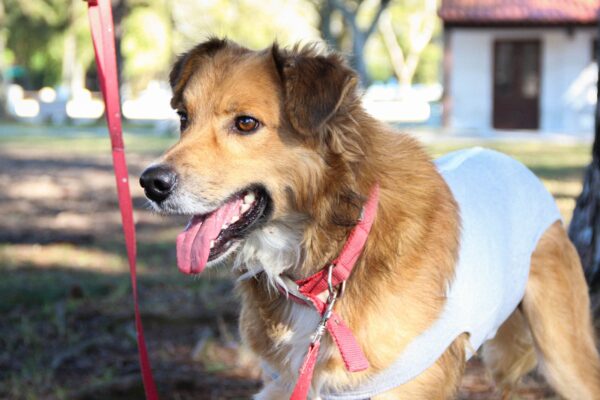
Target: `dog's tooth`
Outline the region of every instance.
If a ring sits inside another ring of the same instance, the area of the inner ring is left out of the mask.
[[[231,220],[231,222],[232,224],[238,221],[239,221],[240,217],[238,215],[234,215]]]
[[[212,239],[210,242],[210,248],[212,249],[214,247],[215,243],[214,239],[213,241]]]
[[[229,225],[228,223],[225,223],[222,225],[222,229],[227,229]]]
[[[255,200],[255,196],[254,193],[249,193],[245,195],[243,200],[245,204],[250,204]]]
[[[241,209],[241,213],[245,213],[246,212],[251,208],[251,204],[247,203],[243,204],[242,203]]]

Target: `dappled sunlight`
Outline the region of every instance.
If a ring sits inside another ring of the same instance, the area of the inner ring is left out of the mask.
[[[128,268],[125,257],[113,254],[109,252],[91,248],[87,248],[70,244],[52,244],[44,245],[36,244],[32,245],[20,244],[0,245],[0,269],[15,269],[24,267],[50,269],[51,268],[65,268],[68,270],[83,270],[110,274],[127,272]]]

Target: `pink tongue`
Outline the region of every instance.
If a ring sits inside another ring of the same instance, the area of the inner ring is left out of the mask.
[[[227,203],[207,216],[206,218],[194,217],[190,220],[188,227],[178,235],[176,243],[177,251],[177,263],[180,271],[187,274],[193,274],[202,272],[207,264],[210,252],[210,242],[218,237],[224,223],[230,224],[232,217],[240,214],[240,210],[242,203],[241,198]]]

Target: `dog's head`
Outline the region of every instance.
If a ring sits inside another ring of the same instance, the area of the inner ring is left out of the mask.
[[[304,214],[307,203],[323,189],[326,172],[335,161],[332,157],[345,151],[343,144],[347,139],[336,137],[328,127],[336,117],[358,102],[356,91],[357,76],[337,55],[320,55],[311,48],[279,49],[276,45],[264,51],[252,51],[225,40],[209,39],[178,58],[169,76],[173,92],[171,104],[181,118],[181,139],[142,174],[140,181],[154,209],[167,214],[186,214],[192,217],[186,230],[178,238],[178,266],[185,273],[196,273],[226,257],[258,229],[266,232],[280,224]]]

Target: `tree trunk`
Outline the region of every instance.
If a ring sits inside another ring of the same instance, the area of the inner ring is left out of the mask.
[[[369,81],[364,54],[364,50],[368,39],[373,33],[380,17],[383,12],[388,6],[391,0],[381,0],[375,15],[368,28],[364,30],[359,27],[356,19],[356,15],[362,2],[360,1],[356,10],[350,10],[342,0],[328,0],[328,5],[340,11],[347,25],[350,27],[352,35],[352,56],[350,60],[352,66],[358,73],[360,79],[363,86],[368,86]]]
[[[127,7],[126,0],[112,0],[112,9],[114,22],[115,34],[115,46],[119,85],[121,85],[123,81],[123,70],[124,66],[122,53],[121,48],[123,33],[122,23],[124,18],[128,11]]]
[[[74,28],[75,22],[75,10],[78,5],[76,0],[71,0],[67,10],[67,26],[65,31],[65,35],[63,43],[62,71],[61,76],[61,87],[68,90],[68,97],[71,98],[77,89],[75,81],[75,71],[77,59],[77,42]]]
[[[0,118],[6,117],[7,113],[6,110],[6,106],[8,86],[6,70],[6,66],[4,62],[4,54],[6,43],[7,32],[5,26],[6,26],[5,21],[6,18],[4,6],[4,0],[0,0]]]
[[[319,10],[319,17],[320,15],[319,27],[322,37],[328,47],[338,50],[338,43],[336,39],[331,31],[331,18],[334,7],[333,8],[332,0],[326,0],[321,3]]]
[[[366,43],[367,38],[364,32],[357,27],[359,26],[352,26],[352,48],[351,66],[357,71],[361,81],[366,88],[369,85],[370,81],[367,70],[364,54],[364,50]]]
[[[598,80],[597,85],[598,91],[595,120],[595,136],[592,151],[592,161],[585,171],[582,194],[578,197],[569,230],[569,235],[580,255],[586,278],[589,286],[593,312],[595,321],[600,319],[600,40],[598,40],[597,58],[596,62],[598,67]],[[598,21],[598,38],[600,38],[600,15]]]

